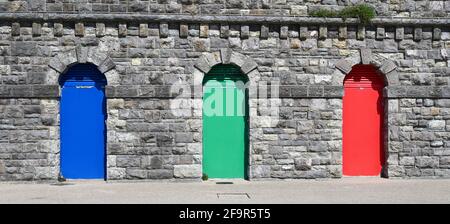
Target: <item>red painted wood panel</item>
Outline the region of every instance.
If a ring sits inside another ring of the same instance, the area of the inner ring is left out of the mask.
[[[384,111],[383,104],[383,96],[384,80],[373,65],[356,65],[346,77],[344,81],[343,118],[343,174],[349,176],[379,176],[384,162],[383,137],[383,115]]]

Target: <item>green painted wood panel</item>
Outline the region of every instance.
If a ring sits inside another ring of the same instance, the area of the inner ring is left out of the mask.
[[[211,72],[204,78],[203,113],[203,172],[210,178],[247,178],[248,154],[248,92],[245,87],[247,80],[240,72],[238,67],[225,65],[221,65],[213,68]]]

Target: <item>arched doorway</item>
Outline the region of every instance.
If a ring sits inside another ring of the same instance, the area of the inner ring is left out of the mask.
[[[211,70],[204,78],[203,85],[203,173],[210,178],[248,178],[248,141],[249,135],[248,92],[245,86],[249,79],[243,75],[238,67],[233,65],[216,65]]]
[[[386,85],[383,77],[375,67],[371,65],[355,65],[349,74],[345,77],[344,84],[343,113],[343,174],[349,176],[376,176],[380,175],[385,161],[383,145],[383,129],[384,118],[383,89]]]
[[[68,69],[66,73],[60,77],[61,93],[60,115],[61,123],[61,173],[65,178],[72,179],[105,179],[106,167],[106,108],[105,87],[107,83],[105,76],[92,64],[76,64]]]

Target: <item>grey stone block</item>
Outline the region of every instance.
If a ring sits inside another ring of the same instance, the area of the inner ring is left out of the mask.
[[[209,25],[207,24],[203,24],[201,25],[200,26],[200,30],[199,37],[202,38],[208,38],[209,34]]]
[[[433,28],[433,40],[437,41],[441,40],[442,32],[441,28]]]
[[[167,38],[169,35],[169,24],[167,23],[161,23],[160,26],[159,31],[161,39],[162,38]]]
[[[128,31],[127,24],[119,24],[118,27],[118,36],[124,38],[122,37],[126,37],[128,35]]]
[[[36,37],[41,36],[42,32],[42,25],[39,23],[33,23],[32,26],[32,35]]]
[[[148,178],[151,179],[170,179],[174,177],[174,173],[172,171],[163,169],[158,169],[156,170],[151,170],[147,171],[148,173]]]
[[[263,39],[267,39],[269,36],[269,27],[264,25],[262,25],[261,28],[260,38]]]
[[[220,50],[221,58],[223,64],[229,64],[231,59],[231,53],[232,53],[231,49],[227,49],[229,48],[225,49],[222,49]]]
[[[324,92],[323,97],[328,98],[339,98],[343,97],[344,93],[343,87],[341,86],[324,86]]]
[[[386,34],[385,33],[385,28],[383,27],[377,27],[376,32],[376,38],[377,40],[381,40],[384,39]]]
[[[396,29],[395,36],[395,40],[403,40],[404,38],[404,27],[397,27]]]
[[[12,36],[20,36],[20,23],[19,23],[15,22],[17,23],[12,23],[11,28],[11,32]]]
[[[59,23],[54,23],[54,29],[53,27],[54,36],[57,37],[62,37],[64,35],[64,31],[63,24]]]
[[[149,35],[149,29],[148,24],[140,24],[139,27],[139,37],[145,38],[146,37]]]
[[[295,168],[296,170],[305,171],[311,170],[312,166],[312,159],[310,158],[298,158],[296,159],[295,160]]]
[[[231,63],[238,66],[239,67],[245,66],[243,65],[247,62],[247,58],[244,55],[237,53],[233,51],[230,58],[230,63]]]
[[[116,65],[115,63],[111,58],[107,57],[98,68],[101,73],[105,73],[113,69],[113,67],[114,69]]]
[[[96,23],[96,36],[99,37],[104,37],[105,35],[106,27],[105,29],[105,24],[103,23]]]
[[[366,35],[366,31],[365,26],[358,26],[357,35],[357,40],[364,40]]]
[[[241,28],[241,38],[244,39],[248,39],[250,35],[250,29],[248,25],[242,25]]]
[[[241,67],[241,71],[245,74],[247,74],[251,72],[252,70],[256,69],[258,65],[257,64],[256,62],[249,58],[247,58]]]
[[[201,71],[206,74],[207,73],[210,71],[211,67],[210,67],[208,62],[205,57],[200,57],[197,61],[197,62],[194,66]]]
[[[180,24],[180,37],[183,38],[187,38],[189,34],[189,28],[187,24]]]
[[[421,27],[418,27],[414,28],[414,41],[418,41],[422,40],[423,36],[423,32]]]
[[[147,179],[148,177],[147,172],[146,170],[134,169],[126,169],[126,175],[131,179]]]
[[[50,67],[59,73],[63,73],[65,71],[66,67],[66,65],[62,63],[59,59],[59,58],[56,57],[52,59],[49,63],[49,67]]]
[[[296,87],[292,87],[290,88],[291,94],[291,96],[295,98],[304,98],[308,96],[308,87],[306,86],[294,86]]]
[[[287,39],[288,37],[289,30],[289,26],[281,26],[280,31],[280,39]]]
[[[336,62],[335,67],[337,68],[345,74],[347,74],[351,72],[352,68],[352,64],[351,64],[346,60],[338,60],[340,61]]]
[[[299,30],[299,36],[300,40],[306,40],[308,37],[309,36],[308,27],[302,26],[301,26]]]
[[[328,36],[328,28],[325,26],[320,26],[319,29],[319,34],[318,38],[321,40],[325,40]]]
[[[202,172],[201,165],[200,165],[194,164],[196,165],[178,165],[174,166],[174,177],[177,178],[199,178],[202,176]]]
[[[222,24],[220,27],[220,34],[221,38],[228,38],[230,34],[229,25],[225,24]]]
[[[55,98],[60,96],[59,86],[57,85],[33,85],[32,88],[33,95],[34,97],[45,98],[49,97],[50,98]]]
[[[37,56],[38,49],[37,47],[37,43],[35,42],[13,42],[11,45],[11,55],[14,56]]]
[[[89,49],[85,47],[81,47],[80,45],[75,48],[76,52],[77,59],[78,63],[87,63],[88,59],[88,53]]]
[[[361,48],[360,50],[361,60],[362,64],[371,64],[372,60],[372,50],[367,48]]]
[[[348,36],[347,31],[347,26],[340,26],[339,29],[339,39],[343,40],[347,39]]]
[[[85,33],[84,23],[76,23],[75,26],[75,36],[80,37],[84,37]]]
[[[397,66],[394,62],[389,60],[385,60],[382,64],[380,68],[379,67],[380,72],[384,73],[382,74],[387,74],[391,72],[397,68]]]

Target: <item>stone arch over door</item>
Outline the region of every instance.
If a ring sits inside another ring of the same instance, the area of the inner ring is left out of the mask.
[[[240,68],[243,75],[246,75],[249,79],[250,84],[256,83],[259,79],[259,73],[257,69],[257,64],[252,58],[231,50],[232,49],[222,49],[219,51],[210,53],[206,53],[201,56],[197,60],[194,65],[195,69],[194,74],[194,86],[200,85],[201,87],[203,78],[215,65],[224,64],[232,64]]]
[[[334,75],[334,83],[338,84],[343,86],[346,75],[350,73],[355,65],[361,64],[366,65],[372,65],[379,71],[378,74],[382,75],[385,82],[385,90],[383,95],[384,101],[384,107],[383,130],[384,135],[383,148],[386,162],[382,170],[381,175],[384,177],[388,177],[389,155],[389,138],[390,128],[388,124],[389,116],[389,112],[388,99],[386,96],[386,88],[399,85],[399,77],[397,71],[397,64],[393,61],[389,59],[385,58],[380,55],[376,53],[372,53],[371,49],[366,49],[364,48],[359,50],[358,54],[352,55],[346,58],[340,60],[335,63],[335,66],[337,69]]]
[[[95,65],[99,71],[105,75],[108,81],[108,84],[117,84],[117,78],[114,69],[116,65],[114,61],[108,56],[108,53],[103,51],[97,47],[84,47],[78,46],[71,50],[65,51],[58,54],[49,61],[49,66],[52,70],[52,72],[48,77],[47,83],[53,85],[59,85],[58,81],[60,76],[64,74],[72,65],[77,64],[81,64],[90,63]]]
[[[385,58],[380,55],[376,53],[372,53],[371,49],[366,49],[364,48],[359,50],[358,54],[355,54],[348,57],[340,60],[335,63],[335,67],[340,71],[335,76],[336,84],[342,85],[344,80],[345,76],[350,73],[354,65],[361,64],[368,65],[372,65],[376,67],[380,73],[384,75],[383,78],[387,81],[386,86],[392,86],[399,85],[399,79],[397,71],[397,64],[393,61],[389,59]]]
[[[97,47],[86,47],[78,46],[74,48],[66,51],[61,52],[56,55],[50,60],[48,65],[50,69],[48,70],[46,83],[49,85],[54,85],[59,87],[61,92],[60,78],[74,65],[79,64],[91,64],[95,65],[96,69],[105,76],[107,81],[108,85],[115,85],[119,84],[118,73],[114,69],[116,66],[115,62],[109,57],[107,52]],[[57,163],[61,162],[60,157]],[[59,168],[59,172],[61,176],[61,171]],[[59,152],[61,149],[59,147]]]
[[[203,79],[214,66],[222,64],[225,65],[234,65],[240,68],[242,75],[248,78],[247,86],[249,95],[249,127],[251,131],[252,124],[256,123],[257,116],[252,116],[252,110],[257,110],[256,105],[250,102],[251,100],[256,98],[257,90],[256,85],[260,78],[260,76],[257,68],[258,66],[256,62],[252,58],[231,50],[232,49],[221,49],[220,51],[202,54],[202,56],[198,58],[194,65],[193,80],[195,96],[197,100],[197,108],[203,108],[203,104],[202,100],[203,94]],[[252,138],[250,133],[249,136],[248,165],[247,169],[248,179],[252,179],[253,177],[251,170],[252,164],[251,160],[252,144]],[[200,119],[203,120],[203,114],[199,113]],[[203,144],[201,147],[200,154],[203,154]]]

